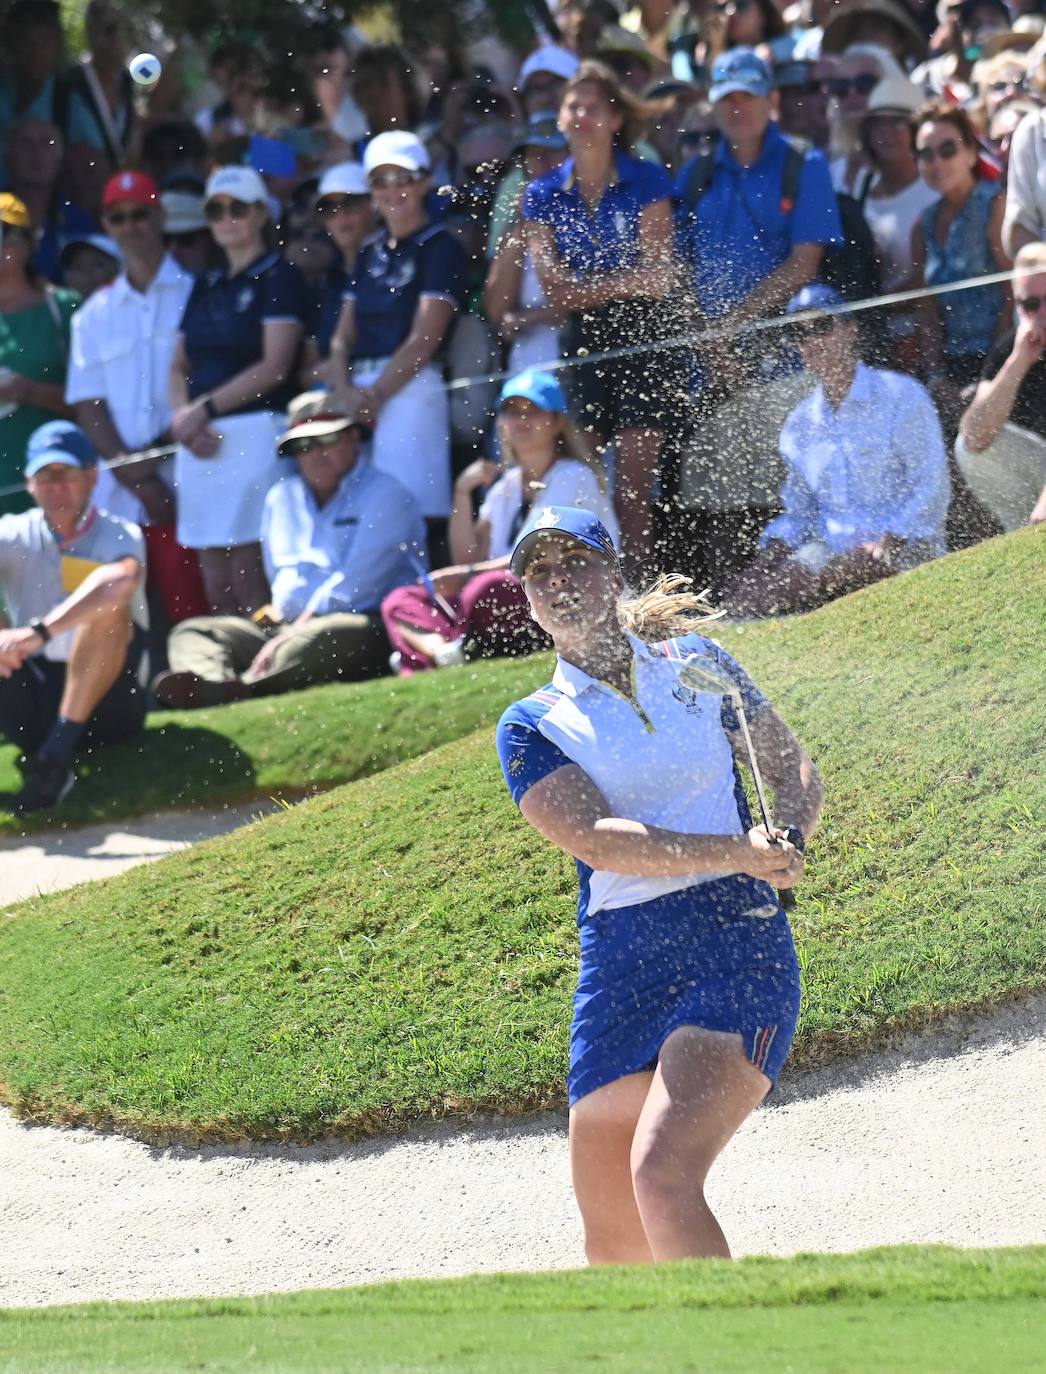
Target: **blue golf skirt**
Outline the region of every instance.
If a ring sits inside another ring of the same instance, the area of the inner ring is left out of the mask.
[[[748,1059],[774,1083],[788,1054],[798,1018],[800,995],[799,967],[788,921],[770,885],[744,875],[728,875],[636,905],[597,912],[581,926],[581,968],[574,1004],[568,1086],[570,1104],[619,1077],[654,1069],[662,1044],[675,1029],[688,1025],[741,1035]],[[769,916],[749,914],[755,910],[773,913]]]

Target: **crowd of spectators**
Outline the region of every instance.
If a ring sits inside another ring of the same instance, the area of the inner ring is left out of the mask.
[[[335,679],[423,671],[543,646],[507,556],[532,506],[558,503],[593,508],[615,537],[632,580],[682,567],[737,617],[800,611],[1023,521],[1046,521],[1046,13],[1040,0],[638,0],[556,0],[527,7],[534,28],[515,42],[442,23],[421,43],[370,42],[358,29],[318,23],[296,53],[271,53],[250,33],[171,42],[156,86],[134,87],[127,61],[144,43],[133,6],[90,0],[81,55],[71,55],[55,0],[12,0],[0,20],[0,731],[23,751],[19,813],[58,807],[84,748],[139,728],[148,706],[193,708]]]

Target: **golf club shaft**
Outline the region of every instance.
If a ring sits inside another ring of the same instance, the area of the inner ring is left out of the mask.
[[[770,835],[771,843],[778,843],[755,750],[743,705],[738,694],[733,702],[746,748],[750,767],[752,772],[764,826]],[[782,908],[786,910],[792,909],[795,900],[794,893],[789,889],[778,889],[778,895]]]

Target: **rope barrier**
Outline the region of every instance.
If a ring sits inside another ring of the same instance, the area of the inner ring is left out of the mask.
[[[772,317],[729,328],[710,326],[697,331],[650,343],[631,345],[542,364],[542,370],[556,372],[583,365],[589,366],[654,352],[674,350],[787,328],[825,315],[842,316],[907,304],[961,291],[1005,283],[1027,273],[1012,269],[932,287],[917,288],[845,303],[834,307]],[[516,374],[507,370],[451,380],[443,385],[448,392],[484,385],[503,383]],[[100,462],[99,467],[110,471],[137,463],[155,455],[155,449]],[[24,483],[0,487],[0,497],[24,492]]]

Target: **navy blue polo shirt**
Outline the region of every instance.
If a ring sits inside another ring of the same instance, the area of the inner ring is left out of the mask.
[[[263,328],[266,323],[285,321],[306,324],[309,306],[307,285],[300,271],[273,252],[268,252],[237,274],[230,276],[226,268],[210,270],[197,280],[187,302],[181,326],[189,366],[188,385],[190,398],[206,395],[263,358]],[[299,389],[293,376],[287,382],[266,395],[241,406],[235,414],[266,409],[284,411]]]
[[[694,213],[687,208],[686,187],[695,158],[684,164],[678,175],[676,190],[681,208],[680,249],[683,259],[693,264],[696,293],[704,312],[711,317],[726,314],[787,259],[795,245],[803,243],[828,244],[842,239],[837,201],[824,154],[814,148],[806,153],[793,210],[782,205],[782,184],[789,143],[773,123],[768,126],[759,158],[748,168],[737,162],[723,139],[718,143],[711,179]]]
[[[573,157],[566,160],[558,169],[526,185],[523,201],[523,220],[551,226],[561,261],[572,270],[576,279],[634,268],[640,262],[639,223],[642,210],[650,204],[673,197],[672,181],[663,167],[637,158],[619,149],[614,152],[615,175],[594,210],[589,208],[582,196],[575,180]]]
[[[365,241],[343,298],[354,302],[356,331],[352,359],[389,358],[404,342],[410,332],[419,301],[424,298],[446,299],[460,311],[466,304],[468,273],[466,255],[457,239],[441,226],[429,224],[392,245],[384,228]]]
[[[330,344],[338,322],[349,277],[340,263],[335,263],[324,273],[311,308],[308,333],[315,340],[321,357],[326,358],[330,351]]]

